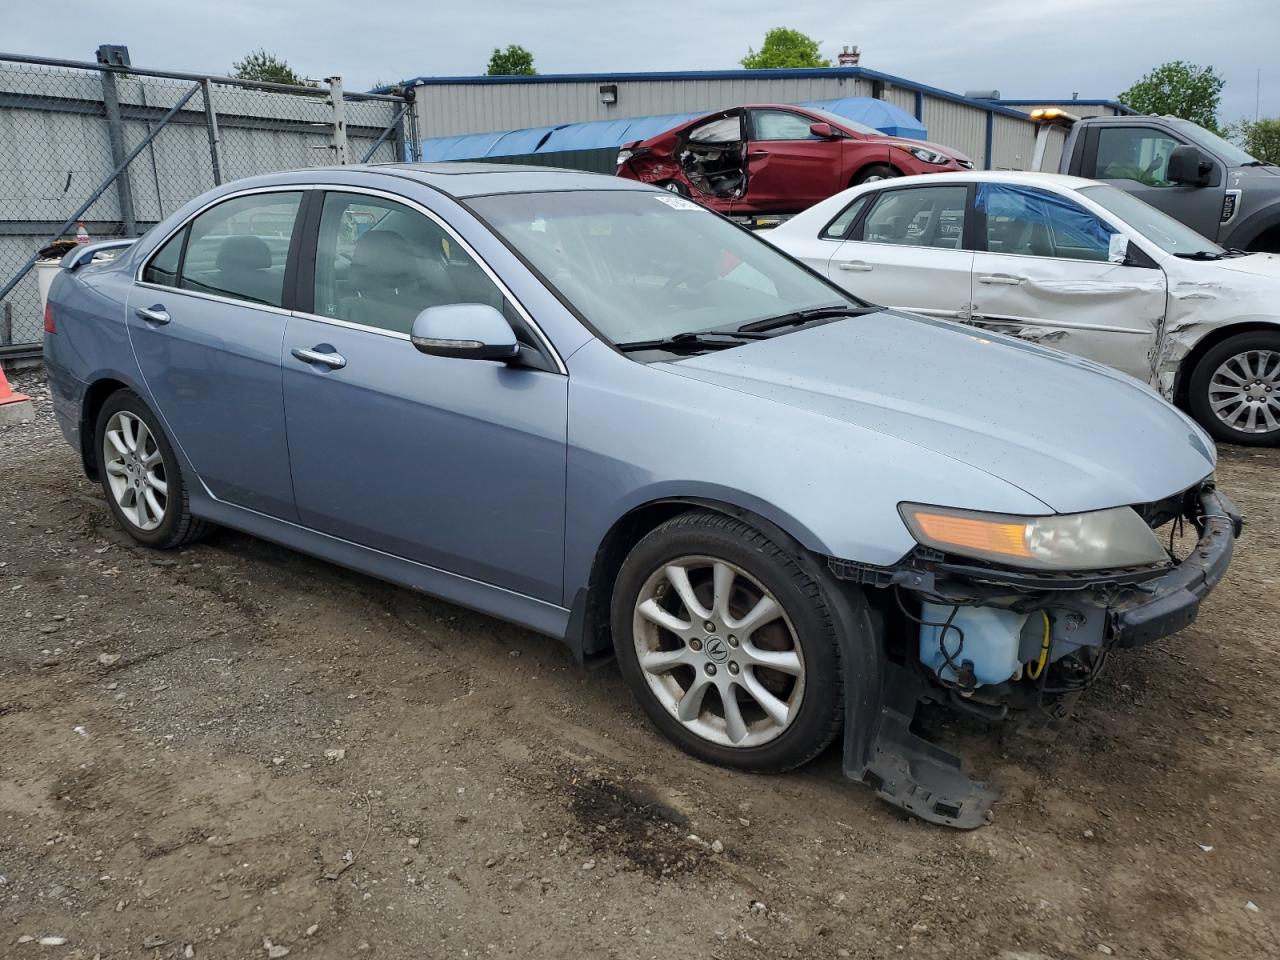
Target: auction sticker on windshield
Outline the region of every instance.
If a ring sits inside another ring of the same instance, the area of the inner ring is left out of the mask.
[[[689,200],[680,197],[663,195],[653,197],[658,201],[674,209],[681,210],[698,210],[702,208],[699,205]]]

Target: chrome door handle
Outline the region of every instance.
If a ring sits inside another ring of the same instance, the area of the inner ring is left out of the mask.
[[[985,284],[1006,285],[1018,285],[1024,282],[1024,278],[1007,274],[993,274],[989,275],[978,275],[978,282]]]
[[[844,271],[857,272],[867,272],[873,270],[873,266],[861,261],[848,261],[838,263],[837,268]]]
[[[317,350],[296,347],[291,350],[292,355],[299,360],[309,363],[319,363],[334,369],[340,369],[346,366],[346,359],[341,355],[335,352],[331,353],[322,352]]]
[[[769,156],[769,151],[760,149],[748,152],[748,158],[760,158]]]
[[[137,317],[147,322],[161,325],[168,324],[171,320],[171,316],[162,306],[157,304],[149,308],[138,308],[134,311]]]

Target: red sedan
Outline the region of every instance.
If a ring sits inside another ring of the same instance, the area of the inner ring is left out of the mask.
[[[889,136],[863,124],[820,109],[787,105],[764,104],[738,107],[709,114],[651,138],[624,146],[618,156],[617,175],[653,184],[694,199],[723,214],[796,213],[850,186],[896,176],[973,169],[972,160],[952,149],[924,141]]]

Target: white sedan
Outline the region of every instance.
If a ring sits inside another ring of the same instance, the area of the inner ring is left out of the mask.
[[[860,297],[878,303],[964,323],[1062,349],[1117,368],[1148,383],[1179,404],[1219,440],[1252,445],[1280,444],[1280,255],[1225,250],[1137,198],[1111,186],[1084,179],[1040,173],[976,172],[907,177],[866,184],[832,196],[762,236]]]

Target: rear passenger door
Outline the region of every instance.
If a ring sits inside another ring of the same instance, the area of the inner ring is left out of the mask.
[[[306,526],[355,543],[553,603],[561,602],[565,499],[567,379],[504,288],[443,220],[381,193],[326,192],[298,279],[300,309],[289,321],[284,341],[284,404],[293,481],[300,520]],[[485,303],[501,310],[546,369],[421,354],[409,341],[413,321],[422,309],[454,303]]]
[[[855,294],[881,304],[928,315],[963,320],[969,316],[973,252],[965,247],[967,214],[971,185],[959,183],[948,185],[886,188],[877,194],[865,214],[851,224],[849,236],[833,253],[827,267],[830,278]]]
[[[167,239],[145,263],[128,302],[127,329],[146,386],[169,433],[211,493],[218,499],[284,519],[295,519],[289,464],[284,441],[280,354],[288,313],[285,293],[295,262],[298,231],[295,226],[305,191],[294,188],[249,193],[216,202]]]

